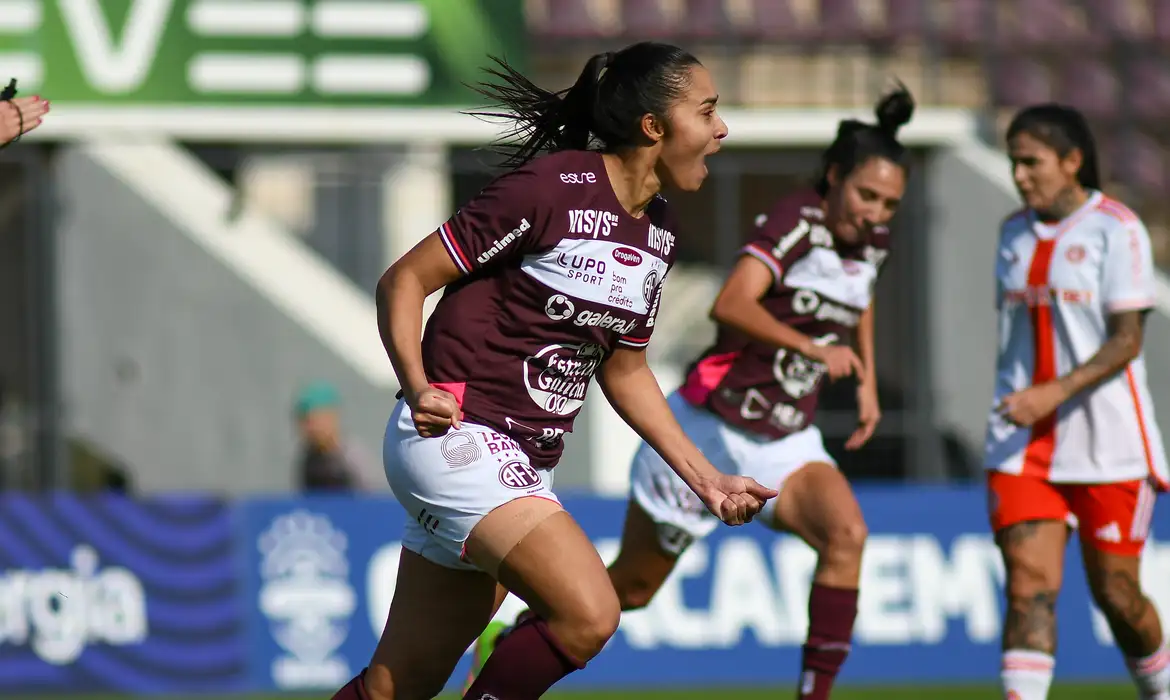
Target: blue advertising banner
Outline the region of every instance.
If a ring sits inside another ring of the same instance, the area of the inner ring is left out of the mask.
[[[221,501],[188,497],[135,501],[114,497],[0,495],[0,696],[20,691],[102,690],[135,693],[242,690],[247,662],[232,513]]]
[[[994,681],[998,676],[1002,609],[1002,565],[987,528],[984,493],[976,489],[863,489],[858,495],[871,531],[865,555],[854,650],[842,676],[842,683]],[[404,513],[394,500],[339,498],[252,501],[241,505],[241,550],[244,554],[252,687],[259,689],[326,689],[338,686],[368,662],[393,595]],[[625,615],[618,633],[599,657],[563,683],[567,687],[770,685],[794,683],[807,624],[807,597],[816,555],[800,541],[751,525],[741,528],[720,528],[714,536],[691,547],[649,609]],[[1125,672],[1102,617],[1091,605],[1075,544],[1068,549],[1066,583],[1059,602],[1058,674],[1062,679],[1121,678]],[[620,500],[566,497],[565,502],[608,562],[616,553],[626,503]],[[1170,613],[1170,542],[1153,540],[1147,548],[1143,580],[1161,610]],[[1164,510],[1155,516],[1154,533],[1170,531],[1170,517]],[[511,618],[523,605],[510,598],[500,617]],[[452,687],[462,680],[468,657],[452,678]]]

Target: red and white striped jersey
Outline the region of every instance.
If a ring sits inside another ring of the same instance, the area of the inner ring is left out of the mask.
[[[1147,383],[1143,356],[1139,356],[1117,375],[1069,400],[1052,416],[1028,428],[1017,428],[996,413],[995,408],[1008,394],[1058,378],[1089,360],[1108,338],[1108,317],[1114,313],[1152,308],[1155,300],[1154,274],[1149,234],[1138,217],[1121,203],[1094,191],[1086,203],[1063,221],[1050,225],[1042,222],[1027,208],[1007,218],[1002,226],[996,260],[998,339],[995,395],[986,436],[985,466],[989,469],[1036,476],[1058,483],[1110,483],[1150,477],[1164,490],[1170,485],[1165,454]]]

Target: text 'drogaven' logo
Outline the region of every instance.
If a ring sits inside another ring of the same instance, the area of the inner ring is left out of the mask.
[[[502,465],[499,474],[500,483],[509,489],[518,490],[526,490],[540,487],[542,482],[538,473],[533,467],[522,461],[514,460]]]
[[[615,260],[623,265],[631,267],[636,267],[642,264],[643,258],[642,254],[637,250],[626,247],[620,247],[612,250],[612,256]]]
[[[508,234],[493,243],[493,245],[477,257],[477,261],[481,264],[485,264],[489,261],[497,254],[530,229],[532,227],[526,219],[521,220],[520,224]]]
[[[347,637],[350,620],[356,606],[355,593],[348,579],[347,541],[344,533],[334,528],[328,517],[299,509],[275,518],[267,530],[259,536],[257,546],[262,555],[259,606],[261,613],[270,621],[273,639],[286,653],[273,660],[271,670],[273,680],[278,688],[331,688],[344,683],[353,675],[346,660],[336,653]]]

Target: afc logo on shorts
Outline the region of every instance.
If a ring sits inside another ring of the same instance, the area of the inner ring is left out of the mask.
[[[542,482],[536,470],[528,464],[521,461],[509,461],[502,466],[499,473],[499,480],[502,485],[510,489],[519,490],[526,490],[541,486]]]

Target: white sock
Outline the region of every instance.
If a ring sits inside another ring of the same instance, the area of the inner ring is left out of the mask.
[[[1170,648],[1164,647],[1145,658],[1126,658],[1126,664],[1143,700],[1170,700]]]
[[[1005,700],[1046,700],[1053,676],[1054,658],[1047,653],[1029,650],[1008,650],[1003,653],[1001,677]]]

